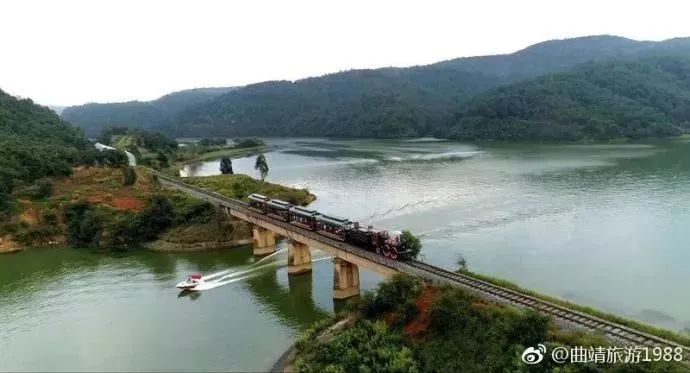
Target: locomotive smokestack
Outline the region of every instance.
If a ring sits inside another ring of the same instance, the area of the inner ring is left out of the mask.
[[[372,227],[374,226],[370,225],[366,228],[370,231],[374,228]]]
[[[359,222],[354,222],[354,228],[357,229],[359,228]]]

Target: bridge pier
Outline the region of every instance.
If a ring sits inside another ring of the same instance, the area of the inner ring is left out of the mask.
[[[334,258],[333,261],[334,267],[333,290],[333,299],[344,299],[361,294],[360,293],[358,266],[339,258]]]
[[[311,265],[311,254],[310,249],[307,245],[291,239],[288,245],[288,275],[296,275],[310,272],[312,268]]]
[[[252,230],[254,243],[253,254],[257,256],[262,256],[270,254],[275,252],[275,236],[274,232],[258,226],[254,225]]]

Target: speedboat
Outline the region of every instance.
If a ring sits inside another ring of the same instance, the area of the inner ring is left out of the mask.
[[[186,280],[177,284],[176,287],[180,289],[189,290],[193,289],[202,282],[201,276],[198,272],[193,274],[189,275]]]

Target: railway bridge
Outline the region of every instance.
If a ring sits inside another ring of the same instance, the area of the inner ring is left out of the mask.
[[[401,263],[362,249],[272,217],[255,212],[245,203],[202,188],[184,183],[179,180],[157,172],[149,171],[155,175],[163,186],[181,191],[197,198],[208,201],[218,206],[229,216],[246,221],[251,224],[254,244],[253,253],[258,256],[267,255],[275,251],[276,236],[285,237],[288,241],[288,272],[291,276],[311,271],[311,250],[321,250],[330,254],[333,258],[333,299],[343,299],[358,295],[360,291],[359,280],[359,267],[363,267],[373,271],[385,277],[389,277],[399,272],[406,272]]]
[[[244,220],[252,225],[255,255],[266,255],[275,251],[276,234],[288,238],[288,274],[295,275],[311,271],[311,249],[318,249],[330,253],[333,258],[333,298],[338,299],[345,299],[359,294],[359,267],[363,267],[388,277],[401,272],[420,277],[439,283],[445,283],[467,289],[493,301],[524,308],[529,308],[550,316],[561,322],[574,326],[601,332],[617,342],[629,345],[642,345],[681,348],[686,359],[690,361],[690,348],[676,342],[624,325],[597,317],[566,306],[538,298],[464,274],[452,272],[420,261],[414,260],[403,262],[390,259],[283,221],[261,214],[249,209],[248,204],[184,182],[155,171],[149,170],[164,187],[175,189],[218,206],[229,216]]]

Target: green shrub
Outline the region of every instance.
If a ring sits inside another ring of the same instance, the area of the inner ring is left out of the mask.
[[[515,371],[524,365],[514,359],[515,355],[522,352],[526,346],[533,346],[547,341],[547,334],[550,324],[550,319],[535,312],[527,312],[487,302],[474,295],[456,288],[445,287],[440,290],[429,311],[425,340],[418,346],[417,354],[422,370],[445,371]]]
[[[400,308],[399,312],[400,316],[398,320],[399,325],[403,326],[410,322],[418,315],[419,311],[416,303],[414,299],[408,299]]]
[[[44,199],[51,196],[53,192],[53,185],[52,181],[48,178],[41,178],[31,185],[22,186],[16,188],[14,192],[16,196],[39,200]]]
[[[69,243],[76,246],[85,247],[99,247],[99,239],[107,219],[104,212],[96,208],[85,201],[81,201],[68,205],[65,210],[65,217],[67,224],[67,238]]]
[[[51,180],[46,178],[44,178],[37,181],[36,197],[40,199],[43,199],[51,196],[53,192],[53,184]]]
[[[204,138],[200,140],[199,139],[198,145],[203,146],[223,146],[227,145],[227,139],[223,138]]]
[[[119,150],[108,149],[104,149],[97,155],[97,159],[98,163],[104,166],[111,167],[118,167],[127,166],[129,163],[127,156],[123,151]]]
[[[233,139],[236,148],[245,148],[261,146],[265,144],[260,138],[256,137],[246,137],[244,138],[237,138]]]
[[[176,205],[176,209],[175,216],[176,214],[175,224],[204,223],[208,222],[216,214],[216,209],[214,205],[206,201],[195,200],[191,200],[187,203],[179,206]]]
[[[403,274],[394,275],[390,280],[380,284],[378,290],[374,293],[365,293],[360,304],[359,312],[362,317],[371,319],[379,316],[385,312],[398,311],[403,308],[409,300],[414,300],[420,293],[422,284],[420,280],[411,276]]]
[[[131,166],[127,166],[122,168],[123,176],[123,185],[125,186],[129,186],[134,185],[137,179],[137,174],[135,169]]]
[[[10,208],[11,202],[10,196],[6,193],[4,191],[0,190],[0,216],[1,216],[7,212]]]
[[[326,343],[313,339],[300,346],[301,355],[296,364],[296,370],[302,372],[415,372],[419,371],[411,349],[405,346],[399,333],[391,330],[384,322],[378,321],[374,322],[365,320],[358,323],[354,326],[338,333],[333,339]]]

